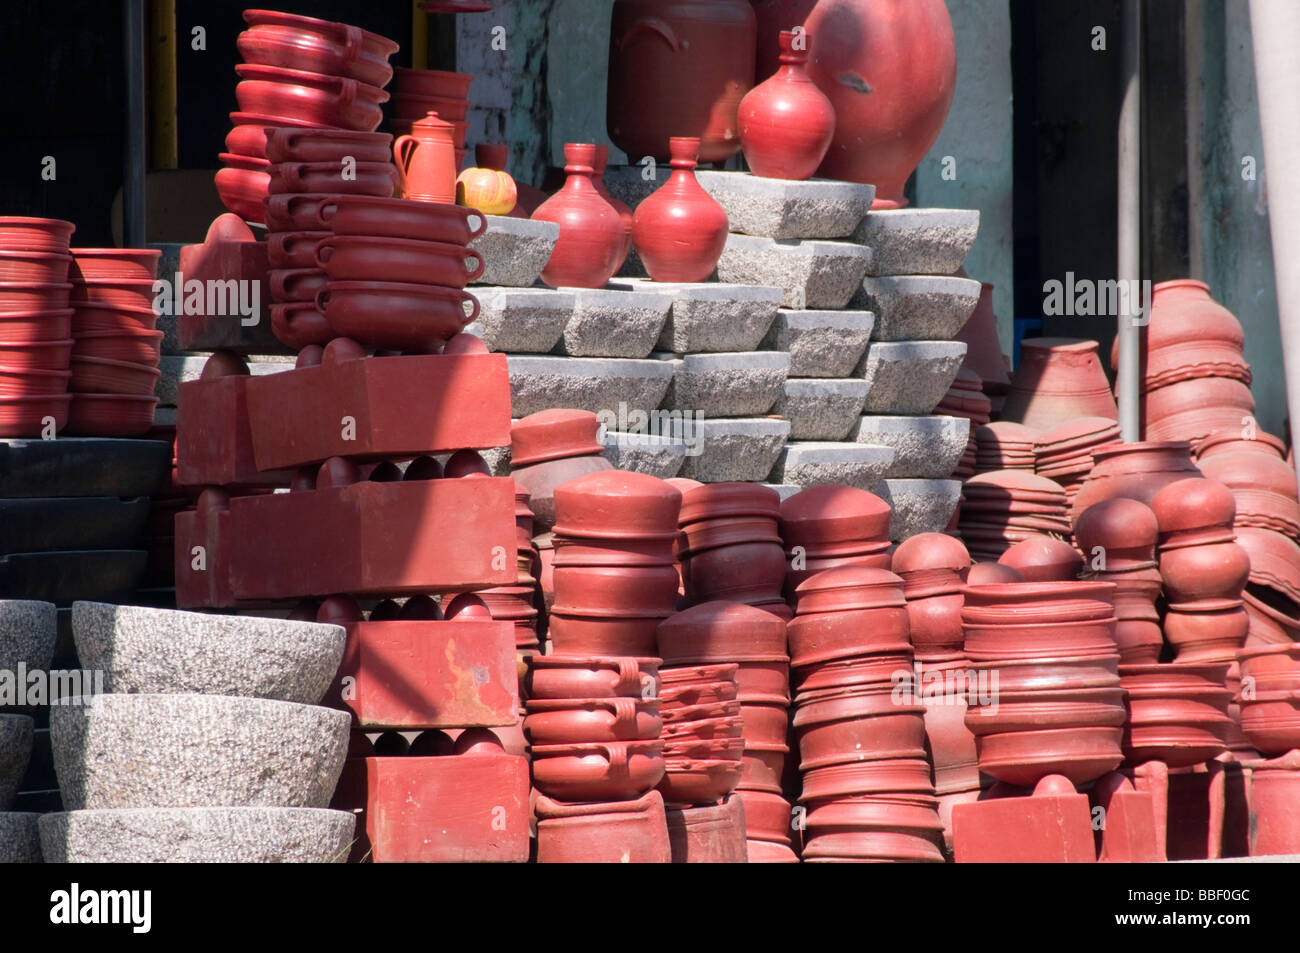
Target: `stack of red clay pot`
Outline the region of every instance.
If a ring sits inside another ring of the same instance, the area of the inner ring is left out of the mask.
[[[226,140],[226,152],[219,156],[224,166],[216,175],[216,189],[226,207],[249,222],[264,223],[264,199],[275,190],[272,162],[285,161],[268,156],[268,134],[278,127],[374,133],[382,120],[381,104],[389,98],[383,88],[393,76],[387,59],[400,48],[394,41],[349,25],[265,10],[247,10],[243,16],[249,26],[235,41],[244,63],[235,67],[241,81],[235,86],[239,110],[230,116],[234,126]],[[331,159],[326,167],[296,169],[286,178],[296,186],[286,191],[345,191],[301,187],[305,181],[316,182],[329,173],[339,175],[339,164]],[[365,179],[365,162],[355,154],[357,181]],[[297,159],[305,163],[327,160]]]
[[[975,672],[965,721],[976,737],[980,771],[1010,785],[1030,789],[1048,775],[1062,775],[1078,786],[1114,770],[1123,760],[1121,743],[1126,716],[1119,676],[1113,601],[1115,585],[1102,582],[1053,582],[967,586],[962,614],[966,653]]]
[[[792,604],[797,586],[821,571],[843,567],[888,568],[890,563],[890,531],[891,508],[884,500],[864,490],[840,485],[824,485],[803,490],[783,500],[780,509],[780,532],[786,555],[785,596]]]
[[[954,479],[965,480],[975,473],[978,456],[976,434],[979,428],[990,423],[992,406],[990,398],[983,393],[981,378],[964,365],[959,371],[949,390],[933,412],[937,414],[968,418],[971,422],[968,444],[953,474]]]
[[[1242,682],[1240,697],[1242,726],[1246,736],[1261,754],[1276,756],[1300,748],[1300,644],[1294,643],[1287,645],[1272,645],[1243,648],[1238,653]]]
[[[999,421],[977,427],[974,434],[976,445],[975,473],[1002,470],[1034,470],[1036,433],[1023,425],[1007,421]]]
[[[72,260],[69,249],[70,238],[75,229],[74,223],[51,219],[0,216],[0,437],[54,436],[67,425],[70,399],[68,395],[69,365],[72,348],[69,271]]]
[[[753,606],[713,600],[675,614],[658,627],[658,646],[664,662],[665,682],[674,686],[722,681],[723,668],[735,662],[736,701],[720,700],[697,706],[687,713],[695,723],[708,718],[712,723],[685,732],[690,736],[668,759],[665,796],[671,798],[696,788],[698,797],[712,796],[714,801],[735,788],[743,805],[748,862],[789,862],[797,859],[791,847],[791,811],[783,795],[783,780],[787,759],[789,658],[786,645],[786,623],[779,615]],[[734,731],[730,718],[740,717],[740,746],[727,736],[709,742],[710,733]]]
[[[1026,339],[1021,342],[1019,363],[1012,377],[1009,391],[1001,412],[1001,419],[1019,422],[1042,434],[1075,418],[1100,416],[1115,420],[1119,413],[1097,353],[1098,342],[1088,340],[1044,337]]]
[[[473,80],[473,75],[438,70],[397,68],[393,79],[392,92],[393,110],[390,125],[395,135],[410,135],[413,122],[424,119],[430,113],[436,114],[439,119],[454,126],[453,138],[458,169],[466,154],[467,113],[469,108],[468,92]]]
[[[1231,490],[1236,500],[1235,526],[1257,528],[1281,534],[1293,540],[1300,539],[1300,506],[1295,469],[1285,461],[1285,447],[1281,440],[1270,434],[1241,429],[1213,434],[1195,445],[1197,467],[1208,478],[1222,483]]]
[[[1244,335],[1240,324],[1228,310],[1211,299],[1208,286],[1200,281],[1182,279],[1156,284],[1152,298],[1150,319],[1143,329],[1144,364],[1141,403],[1143,432],[1149,441],[1198,440],[1219,431],[1240,432],[1244,421],[1252,416],[1256,405],[1250,390],[1251,371],[1243,356]],[[1111,354],[1112,367],[1118,366],[1117,343]]]
[[[801,583],[796,590],[796,617],[789,627],[792,663],[800,679],[793,722],[797,734],[803,785],[800,799],[806,810],[805,861],[942,861],[942,827],[927,760],[925,714],[914,680],[903,580],[885,569],[851,567],[824,571]]]
[[[907,539],[894,550],[891,570],[903,580],[914,659],[912,684],[919,687],[919,702],[924,706],[927,743],[946,846],[950,851],[952,806],[978,799],[981,787],[974,736],[965,724],[966,700],[965,685],[969,671],[969,661],[965,656],[961,612],[964,601],[963,589],[972,564],[962,541],[944,533],[924,533]]]
[[[151,429],[158,399],[154,394],[158,380],[163,332],[153,329],[154,288],[161,251],[147,249],[73,248],[71,269],[74,343],[70,365],[72,374],[67,386],[73,395],[69,411],[68,432],[83,435],[117,437],[139,436]],[[115,324],[102,330],[88,330],[95,321]]]
[[[1056,534],[1068,537],[1070,530],[1065,491],[1053,481],[1022,470],[1004,470],[978,474],[965,482],[959,522],[960,534],[974,559],[995,561],[1015,543],[1035,535]]]
[[[1082,513],[1075,528],[1076,539],[1085,561],[1087,579],[1115,584],[1116,636],[1121,665],[1148,665],[1159,661],[1164,643],[1157,603],[1162,593],[1162,579],[1154,556],[1159,530],[1155,514],[1143,503],[1122,496],[1094,504]]]
[[[734,602],[764,609],[787,621],[793,615],[781,592],[786,575],[786,560],[778,525],[781,509],[780,495],[769,487],[751,483],[716,483],[688,490],[682,496],[678,553],[687,606],[714,601]]]
[[[1071,505],[1082,483],[1086,480],[1094,465],[1093,454],[1119,443],[1120,429],[1116,420],[1103,417],[1085,417],[1073,419],[1040,434],[1036,443],[1036,459],[1034,469],[1039,475],[1052,480],[1063,487]]]

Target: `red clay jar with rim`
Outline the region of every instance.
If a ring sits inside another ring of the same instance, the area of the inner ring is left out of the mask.
[[[1231,490],[1215,480],[1194,477],[1175,482],[1161,490],[1152,500],[1151,508],[1159,524],[1159,540],[1162,556],[1166,550],[1207,544],[1230,542],[1236,538],[1232,530],[1236,514],[1236,502]]]
[[[660,624],[657,631],[659,654],[665,665],[690,665],[718,661],[755,662],[782,661],[787,660],[786,623],[771,613],[746,605],[716,601],[702,604],[672,615]]]
[[[1080,513],[1075,528],[1075,537],[1080,549],[1085,554],[1090,569],[1098,555],[1104,557],[1104,564],[1098,568],[1104,573],[1147,567],[1154,561],[1159,529],[1156,514],[1144,503],[1123,497],[1099,501]]]
[[[621,257],[616,272],[620,270],[633,244],[632,228],[634,215],[632,209],[609,192],[604,183],[603,178],[608,162],[609,146],[597,144],[595,148],[592,182],[597,192],[618,214],[624,228],[624,238]]]
[[[649,698],[657,697],[659,690],[658,672],[660,660],[652,657],[603,656],[534,656],[529,659],[529,670],[523,684],[528,699],[608,698],[612,697]]]
[[[670,136],[690,135],[701,139],[701,162],[721,162],[740,150],[736,117],[738,105],[754,83],[756,20],[748,0],[616,0],[611,16],[607,101],[607,127],[610,138],[635,164],[644,156],[667,160]]]
[[[1160,570],[1166,598],[1170,604],[1185,604],[1217,599],[1238,600],[1246,583],[1251,567],[1249,553],[1235,542],[1225,542],[1175,548],[1161,551]]]
[[[698,139],[675,137],[670,140],[672,172],[666,183],[639,204],[633,216],[632,239],[650,279],[663,282],[694,283],[706,281],[713,272],[725,246],[729,223],[723,207],[700,186],[694,175],[700,143]]]
[[[781,589],[786,567],[785,555],[777,542],[733,542],[698,550],[690,550],[681,552],[682,574],[687,601],[692,604],[723,600],[755,604],[766,601],[781,601]]]
[[[745,95],[738,108],[739,134],[747,165],[753,174],[764,177],[792,180],[805,180],[813,177],[828,151],[835,132],[835,113],[833,105],[806,73],[810,41],[807,33],[782,30],[779,35],[780,65],[779,70]],[[761,42],[770,42],[765,36]]]
[[[70,282],[37,284],[14,282],[0,282],[0,313],[22,313],[48,311],[57,311],[65,309],[71,299],[73,286]],[[84,293],[81,300],[86,300]]]
[[[1171,604],[1165,613],[1162,626],[1166,642],[1173,646],[1178,662],[1218,661],[1231,656],[1243,645],[1248,632],[1250,620],[1241,600],[1215,600],[1182,606]]]
[[[659,701],[617,697],[609,699],[578,699],[532,700],[527,702],[523,729],[530,744],[550,745],[594,742],[656,740],[663,726],[658,714]]]
[[[616,211],[597,192],[592,181],[595,146],[589,143],[566,143],[565,185],[533,212],[532,220],[552,222],[560,226],[560,234],[550,258],[541,273],[541,280],[552,287],[602,288],[607,283],[619,266],[624,238],[623,224]]]
[[[1154,389],[1145,395],[1142,403],[1144,433],[1154,440],[1179,440],[1198,441],[1215,432],[1241,426],[1242,420],[1253,415],[1256,405],[1250,388],[1239,381],[1225,378],[1201,377],[1177,382]]]
[[[393,70],[387,61],[399,48],[397,43],[380,35],[351,25],[269,10],[252,9],[243,11],[243,18],[250,27],[237,35],[236,44],[240,56],[247,62],[346,76],[380,87],[386,86],[393,76]]]
[[[629,800],[639,797],[662,779],[665,768],[661,744],[656,741],[533,746],[531,752],[534,785],[539,792],[555,799],[569,802]]]
[[[1097,502],[1118,497],[1127,497],[1149,505],[1159,491],[1172,482],[1202,475],[1190,458],[1191,443],[1183,441],[1148,441],[1119,445],[1094,453],[1094,467],[1074,498],[1072,515],[1076,523],[1080,514]]]
[[[900,646],[895,649],[811,664],[795,670],[799,698],[814,692],[883,683],[890,683],[905,676],[912,678],[914,655]]]
[[[1016,569],[1027,582],[1074,581],[1084,567],[1083,559],[1073,546],[1063,540],[1045,536],[1032,536],[1013,545],[999,557],[998,562]]]
[[[67,393],[72,375],[68,370],[46,370],[0,366],[0,397],[11,398],[50,396]]]
[[[555,488],[556,533],[594,538],[616,538],[633,535],[645,538],[657,537],[675,540],[682,493],[664,481],[652,476],[628,471],[608,470],[569,481]]]
[[[479,251],[454,244],[405,239],[331,235],[316,243],[311,264],[324,270],[332,280],[379,281],[437,285],[460,289],[483,274],[486,263]]]
[[[798,586],[795,591],[795,609],[797,615],[859,610],[902,608],[905,604],[901,578],[884,569],[844,568],[818,573]]]
[[[402,195],[412,200],[444,204],[455,204],[458,163],[456,159],[452,123],[442,120],[436,112],[430,111],[421,119],[413,123],[410,134],[398,136],[392,147]]]
[[[780,495],[769,487],[753,483],[725,482],[697,486],[684,491],[679,519],[681,526],[689,532],[689,524],[707,521],[740,517],[755,517],[775,520],[780,516]]]
[[[1254,748],[1265,755],[1281,755],[1300,748],[1300,687],[1282,690],[1268,691],[1255,691],[1250,699],[1241,694],[1236,699],[1240,705],[1240,726],[1247,739]]]
[[[1236,654],[1240,665],[1240,673],[1243,678],[1286,677],[1300,679],[1300,643],[1249,646],[1238,650]]]
[[[47,418],[53,418],[56,430],[62,432],[68,420],[71,394],[0,398],[0,437],[38,437],[47,425]]]

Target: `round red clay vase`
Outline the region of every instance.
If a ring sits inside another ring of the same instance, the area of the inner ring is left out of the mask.
[[[1166,599],[1172,604],[1191,603],[1216,599],[1238,600],[1251,569],[1250,557],[1246,550],[1233,541],[1175,548],[1162,551],[1160,559],[1160,570]]]
[[[633,218],[633,241],[649,276],[655,281],[688,283],[705,282],[713,272],[725,246],[728,229],[728,219],[725,211],[699,184],[694,175],[699,144],[697,139],[674,137],[670,143],[672,172],[666,183],[638,205]]]
[[[805,32],[780,31],[780,69],[748,93],[740,103],[738,115],[740,137],[747,165],[756,176],[802,181],[811,178],[826,155],[835,132],[835,111],[830,101],[807,74],[809,35]]]
[[[560,226],[560,234],[550,258],[541,273],[542,281],[553,287],[601,288],[608,282],[620,265],[624,236],[623,224],[617,212],[597,192],[592,180],[595,145],[568,143],[565,148],[567,178],[563,187],[533,212],[532,220],[552,222]]]
[[[1160,531],[1159,538],[1161,550],[1212,543],[1228,542],[1235,538],[1232,529],[1236,514],[1236,502],[1231,490],[1215,480],[1194,477],[1174,482],[1163,489],[1152,499],[1151,508],[1157,519]]]

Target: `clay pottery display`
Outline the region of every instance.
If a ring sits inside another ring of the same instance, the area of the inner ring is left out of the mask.
[[[706,281],[713,272],[725,246],[728,224],[726,212],[699,184],[694,175],[699,142],[695,139],[673,137],[670,142],[672,172],[667,182],[639,204],[633,217],[632,238],[646,271],[654,281],[690,283]]]
[[[463,290],[428,285],[363,281],[330,281],[316,296],[315,303],[337,335],[350,338],[368,347],[407,351],[438,351],[446,340],[458,333],[478,316],[478,300]]]
[[[813,701],[801,700],[791,722],[799,736],[800,769],[804,771],[829,765],[884,758],[922,758],[926,757],[925,742],[924,708],[918,704],[900,706],[895,699],[892,685],[887,684],[880,688],[847,689]]]
[[[74,281],[90,279],[118,279],[135,280],[156,278],[161,251],[155,249],[97,248],[70,248],[73,260],[69,277]]]
[[[708,602],[677,613],[664,620],[658,627],[657,636],[660,656],[666,665],[692,665],[713,662],[783,662],[787,660],[786,641],[786,623],[771,613],[749,606],[724,602]]]
[[[516,199],[516,206],[508,213],[509,217],[529,218],[536,209],[547,199],[547,195],[538,188],[515,179]],[[505,144],[494,144],[480,143],[475,146],[475,162],[478,167],[504,172],[508,171],[509,146]],[[608,151],[607,147],[597,146],[595,169],[603,170],[602,153],[607,160]],[[608,201],[612,198],[606,195],[603,184],[600,180],[598,171],[593,183],[599,193]],[[630,229],[630,209],[624,227]],[[622,214],[618,203],[610,202]]]
[[[682,497],[678,490],[658,478],[628,471],[609,470],[580,477],[555,488],[556,533],[591,538],[617,538],[621,536],[637,536],[645,538],[675,538]]]
[[[270,129],[266,134],[265,157],[272,163],[332,163],[338,168],[347,156],[358,164],[391,163],[393,140],[391,134],[376,132],[363,132],[333,129],[313,129],[282,126]]]
[[[76,227],[74,223],[50,218],[15,216],[0,216],[0,247],[12,251],[23,251],[42,252],[66,255],[69,251],[70,238]]]
[[[905,605],[901,579],[887,570],[850,568],[825,571],[800,584],[795,591],[795,610],[799,616],[855,610],[900,609]],[[882,625],[888,617],[881,615]]]
[[[534,785],[540,793],[560,801],[611,801],[637,798],[657,784],[663,776],[665,768],[661,744],[656,741],[533,746],[531,752]]]
[[[623,224],[617,212],[599,195],[592,182],[595,145],[568,142],[565,146],[565,185],[534,211],[532,220],[552,222],[560,226],[560,234],[551,256],[541,274],[542,281],[553,287],[603,287],[617,270],[624,241]]]
[[[268,166],[268,194],[302,193],[315,194],[328,192],[383,197],[391,197],[398,186],[401,170],[390,162],[358,162],[349,176],[343,176],[339,162],[286,162]]]
[[[263,204],[269,192],[270,176],[266,171],[236,168],[228,164],[215,173],[214,182],[218,195],[226,209],[249,222],[261,224],[264,220]]]
[[[1117,419],[1118,412],[1109,384],[1097,354],[1098,342],[1066,338],[1031,338],[1021,342],[1021,360],[1015,371],[1001,414],[1003,420],[1016,421],[1042,433],[1073,418],[1095,416]]]
[[[1124,444],[1095,453],[1094,467],[1073,501],[1072,518],[1076,523],[1080,514],[1096,502],[1117,497],[1127,497],[1149,505],[1159,491],[1169,484],[1185,478],[1202,475],[1191,460],[1189,443],[1178,441],[1163,442],[1154,441]]]
[[[1241,325],[1229,311],[1211,299],[1208,284],[1190,279],[1179,279],[1157,283],[1153,288],[1149,321],[1143,326],[1143,387],[1149,389],[1191,377],[1231,377],[1250,384],[1249,368],[1242,355],[1244,337]],[[1111,356],[1112,366],[1117,366],[1118,350],[1114,347]]]
[[[892,554],[890,569],[903,580],[904,594],[909,600],[959,591],[971,566],[969,553],[961,541],[945,533],[922,533],[911,537],[899,544]]]
[[[1071,581],[1077,578],[1084,567],[1083,559],[1073,546],[1063,540],[1045,536],[1037,536],[1024,540],[1012,546],[998,558],[998,562],[1014,569],[1028,582]]]
[[[332,236],[324,239],[315,246],[314,261],[317,266],[323,268],[332,280],[375,281],[414,283],[460,288],[482,275],[485,265],[482,255],[461,245],[414,240],[357,236]]]
[[[616,656],[651,657],[657,652],[656,629],[664,617],[586,616],[553,611],[549,616],[547,633],[551,643],[552,654],[574,656]]]
[[[410,134],[398,136],[393,145],[393,153],[402,194],[406,199],[444,204],[455,204],[456,178],[459,165],[456,159],[452,124],[440,118],[437,112],[428,112],[425,117],[413,123]]]
[[[330,229],[338,236],[349,235],[410,239],[466,245],[488,228],[486,218],[475,210],[452,205],[398,198],[371,197],[354,195],[325,196],[319,207],[318,220],[321,226]],[[268,203],[273,205],[276,200],[274,196]]]
[[[524,720],[523,729],[530,745],[557,745],[599,742],[656,740],[659,736],[662,723],[658,716],[658,701],[627,698],[598,699],[531,700],[526,703],[527,716]]]
[[[807,72],[809,38],[807,34],[781,30],[779,35],[780,65],[779,70],[745,95],[738,108],[739,133],[747,165],[754,175],[781,179],[804,180],[813,177],[826,154],[835,132],[835,111],[829,99],[812,81]]]
[[[529,670],[523,684],[529,699],[553,699],[626,697],[635,699],[656,697],[659,693],[658,658],[645,658],[585,656],[533,656],[529,661]]]
[[[925,796],[874,796],[840,798],[810,803],[807,818],[807,839],[802,855],[806,862],[943,862],[942,840],[944,829],[937,810],[937,798]]]
[[[907,600],[908,627],[911,641],[918,656],[931,658],[958,652],[962,649],[964,637],[961,618],[964,596],[959,592]]]
[[[246,63],[235,66],[241,80],[235,90],[239,111],[285,117],[351,130],[374,132],[382,120],[381,104],[388,100],[388,94],[381,88],[349,78],[293,69]]]
[[[607,99],[607,127],[610,139],[636,163],[644,156],[668,160],[670,137],[689,136],[701,139],[700,162],[721,162],[738,151],[737,107],[754,82],[756,20],[750,3],[745,0],[616,0],[611,16]]]
[[[741,781],[744,767],[739,760],[730,759],[683,758],[668,756],[665,761],[666,771],[657,788],[669,805],[712,805],[733,791]]]
[[[67,408],[66,427],[60,427],[60,431],[79,436],[135,437],[148,432],[153,426],[155,409],[158,403],[158,397],[114,394],[73,394]]]
[[[683,550],[680,554],[682,563],[681,572],[687,604],[694,605],[716,600],[734,601],[754,605],[781,601],[781,590],[786,568],[785,556],[779,544],[760,542],[723,543],[700,550]]]
[[[268,10],[245,10],[243,16],[249,27],[236,37],[236,47],[245,62],[345,76],[379,87],[386,86],[394,72],[386,60],[399,49],[398,44],[382,36],[350,25]]]

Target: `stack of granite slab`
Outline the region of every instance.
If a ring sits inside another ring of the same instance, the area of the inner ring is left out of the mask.
[[[350,812],[327,810],[348,750],[349,714],[318,706],[334,678],[344,652],[345,630],[334,625],[79,602],[72,609],[77,651],[87,668],[103,671],[103,691],[51,709],[52,746],[64,811],[42,815],[38,822],[41,850],[47,862],[338,862],[345,861],[356,823]]]
[[[42,792],[28,793],[33,786],[42,786],[39,777],[50,761],[48,722],[49,718],[48,673],[56,645],[56,607],[51,603],[22,600],[4,600],[0,602],[0,863],[41,862],[37,823],[42,809],[51,805]]]

